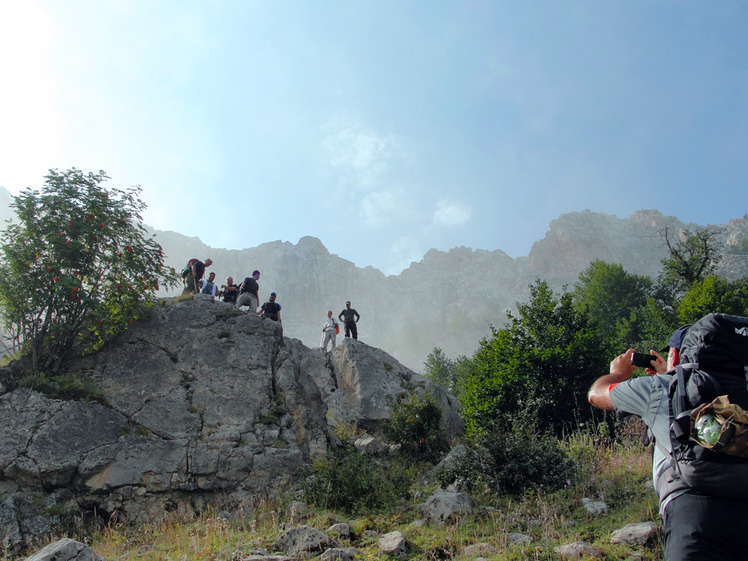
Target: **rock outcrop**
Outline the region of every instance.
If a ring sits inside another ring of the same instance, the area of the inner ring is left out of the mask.
[[[240,509],[257,498],[293,485],[300,468],[338,444],[335,428],[352,424],[373,432],[390,415],[390,404],[402,393],[433,391],[444,408],[443,429],[457,433],[461,427],[455,399],[381,350],[348,338],[328,353],[304,346],[299,340],[285,337],[279,324],[199,295],[193,300],[166,303],[98,354],[75,361],[69,371],[82,379],[93,381],[102,390],[101,402],[65,401],[17,387],[0,395],[0,418],[5,419],[0,434],[0,540],[26,545],[31,538],[42,539],[62,516],[90,512],[132,521],[155,520],[168,511],[198,509],[210,504],[219,508]]]

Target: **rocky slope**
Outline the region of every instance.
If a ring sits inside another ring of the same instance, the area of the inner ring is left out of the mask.
[[[298,339],[284,337],[280,325],[200,296],[193,301],[171,302],[156,308],[150,318],[135,325],[123,337],[98,354],[78,361],[69,370],[83,379],[93,380],[103,393],[103,402],[65,401],[13,386],[6,375],[0,395],[0,415],[4,425],[0,432],[0,539],[16,545],[43,539],[62,517],[95,512],[105,518],[112,515],[130,521],[154,520],[167,511],[211,506],[238,509],[273,491],[292,485],[300,469],[337,443],[336,428],[349,425],[371,430],[390,416],[390,403],[403,393],[433,391],[444,407],[443,430],[456,434],[461,427],[455,399],[384,352],[359,341],[345,340],[329,353],[305,347]]]

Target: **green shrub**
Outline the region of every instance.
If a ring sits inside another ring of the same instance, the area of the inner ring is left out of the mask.
[[[39,372],[23,377],[19,386],[32,389],[55,399],[72,400],[105,403],[105,398],[101,391],[92,381],[80,378],[73,374],[49,375]]]
[[[304,474],[303,486],[305,499],[312,506],[328,509],[339,509],[349,513],[376,512],[392,508],[408,495],[409,487],[414,475],[407,466],[397,463],[381,465],[362,455],[353,448],[333,452],[328,456],[317,460]]]
[[[406,458],[418,461],[437,462],[449,449],[449,443],[444,432],[440,427],[442,411],[434,396],[428,393],[421,398],[413,392],[402,396],[392,405],[390,418],[384,429],[386,436],[399,445],[400,454]]]
[[[456,480],[460,480],[474,487],[483,484],[493,493],[518,495],[528,490],[542,489],[546,491],[554,491],[569,485],[574,476],[574,463],[562,448],[560,441],[551,435],[546,434],[538,435],[527,429],[515,427],[512,431],[495,431],[480,438],[474,443],[468,446],[467,454],[457,459],[450,467],[442,469],[437,475],[437,481],[443,485],[448,485]]]

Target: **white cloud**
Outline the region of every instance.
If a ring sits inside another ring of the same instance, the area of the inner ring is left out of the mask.
[[[394,219],[399,219],[402,215],[404,211],[404,194],[401,190],[395,189],[387,189],[369,193],[364,196],[360,204],[360,210],[363,224],[368,227],[373,228],[384,226]]]
[[[375,188],[382,180],[383,176],[389,168],[390,161],[395,153],[398,143],[392,135],[383,135],[368,129],[350,117],[339,117],[329,122],[321,128],[324,135],[322,145],[328,157],[328,162],[333,171],[341,174],[341,180],[345,182],[349,188],[360,190],[369,190]]]
[[[449,228],[459,226],[469,221],[471,217],[471,211],[468,206],[458,201],[442,199],[437,202],[437,206],[433,216],[433,220],[437,225]]]

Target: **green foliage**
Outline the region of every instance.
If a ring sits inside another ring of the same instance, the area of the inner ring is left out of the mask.
[[[424,363],[424,372],[425,376],[434,382],[445,387],[448,391],[452,392],[454,387],[454,368],[455,364],[439,347],[435,347],[427,357]]]
[[[465,380],[472,366],[469,358],[465,356],[460,356],[456,359],[451,359],[438,347],[434,347],[433,351],[428,355],[424,365],[424,373],[427,378],[444,387],[453,395],[459,398],[463,388]]]
[[[418,461],[437,462],[449,449],[449,443],[440,427],[442,412],[441,408],[434,397],[428,393],[420,399],[416,393],[412,392],[399,398],[392,406],[391,416],[384,430],[388,437],[394,442],[400,445],[400,454],[407,458]]]
[[[652,290],[653,282],[647,276],[629,274],[620,264],[611,264],[598,260],[592,262],[586,270],[581,273],[572,295],[575,307],[580,311],[586,312],[595,323],[603,337],[608,337],[618,331],[619,335],[626,328],[631,329],[636,326],[636,312],[646,304]]]
[[[451,467],[439,471],[437,475],[438,482],[445,486],[456,480],[460,480],[474,487],[483,485],[493,493],[519,495],[528,490],[537,490],[552,491],[563,488],[571,484],[575,469],[574,463],[563,449],[559,440],[549,434],[536,434],[526,427],[519,425],[509,430],[500,429],[485,433],[476,438],[465,455],[457,459]]]
[[[408,494],[410,483],[415,475],[411,468],[395,463],[386,466],[375,463],[369,458],[349,447],[318,459],[304,473],[303,487],[305,500],[310,504],[319,508],[340,509],[348,513],[377,512],[396,506]]]
[[[543,280],[530,286],[531,298],[529,303],[520,305],[518,318],[508,313],[509,323],[505,329],[493,330],[493,337],[482,342],[473,359],[461,398],[469,436],[509,429],[519,420],[526,426],[535,428],[542,432],[549,429],[559,435],[579,422],[588,420],[593,413],[587,403],[586,396],[590,381],[590,373],[604,372],[610,359],[606,354],[603,343],[586,314],[574,308],[570,294],[565,293],[557,297]]]
[[[0,250],[0,302],[6,329],[16,335],[16,343],[30,356],[32,369],[36,371],[59,372],[65,359],[76,354],[94,351],[145,313],[153,301],[160,284],[176,285],[178,278],[174,270],[164,266],[162,249],[142,226],[140,214],[146,205],[138,199],[140,188],[135,186],[126,191],[104,189],[100,184],[109,178],[102,172],[85,174],[75,168],[64,172],[51,170],[41,191],[25,190],[11,203],[19,222],[10,224],[2,234]]]
[[[105,403],[105,398],[98,386],[89,380],[82,379],[74,375],[68,374],[49,375],[39,372],[23,377],[20,382],[20,386],[29,388],[57,399],[89,401]]]
[[[678,319],[680,323],[692,323],[710,313],[724,313],[744,316],[748,315],[748,279],[743,278],[733,282],[727,281],[714,275],[710,275],[693,283],[678,305],[677,310]]]

